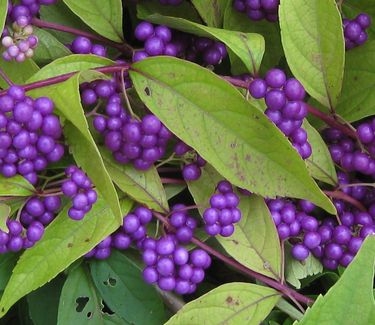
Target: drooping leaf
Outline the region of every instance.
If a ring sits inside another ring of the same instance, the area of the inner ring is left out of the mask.
[[[116,42],[123,42],[122,21],[122,4],[121,0],[109,0],[105,1],[97,0],[82,0],[78,1],[74,0],[64,0],[64,3],[91,28],[101,35]]]
[[[302,262],[295,259],[291,256],[290,245],[286,245],[285,250],[285,277],[288,282],[298,289],[302,288],[300,280],[313,275],[319,274],[323,271],[323,267],[320,261],[310,254],[306,260]]]
[[[162,324],[166,320],[164,312],[163,302],[153,286],[146,284],[143,279],[141,271],[131,259],[117,251],[113,251],[110,257],[104,261],[93,261],[90,265],[91,273],[95,284],[102,297],[110,309],[116,314],[129,323],[137,325],[147,324],[154,325]]]
[[[304,163],[295,150],[277,128],[257,109],[251,106],[235,88],[211,72],[195,64],[174,58],[158,57],[144,60],[135,64],[130,72],[131,78],[138,94],[150,110],[175,134],[186,143],[193,148],[221,174],[233,184],[259,194],[271,197],[279,195],[308,199],[331,213],[335,211],[331,202],[321,191],[309,175]]]
[[[215,0],[208,3],[203,1],[197,0],[192,0],[193,5],[199,13],[202,18],[207,25],[207,26],[216,27],[220,28],[222,25],[225,8],[230,1],[226,0]]]
[[[0,67],[11,81],[15,84],[23,84],[27,82],[28,78],[37,72],[40,69],[32,59],[28,59],[22,62],[15,62],[13,61],[9,62],[4,60],[0,57]],[[0,87],[5,89],[9,87],[8,83],[2,78],[0,78]],[[19,72],[22,71],[22,73]]]
[[[338,324],[342,325],[361,324],[375,324],[375,305],[373,291],[373,286],[375,259],[375,236],[368,236],[354,259],[334,286],[327,292],[325,296],[319,296],[312,307],[306,313],[304,317],[298,324],[305,325],[313,325],[318,324],[325,325]]]
[[[88,124],[80,101],[79,88],[79,73],[66,81],[50,87],[41,89],[34,90],[32,94],[48,96],[54,101],[56,108],[61,115],[66,119],[64,127],[64,134],[69,145],[69,149],[73,155],[77,163],[88,175],[96,186],[96,188],[108,202],[119,221],[123,220],[119,205],[119,200],[115,189],[111,179],[106,169],[102,158],[89,130]]]
[[[116,230],[119,226],[118,219],[114,214],[103,198],[99,197],[98,200],[82,221],[74,221],[67,216],[68,204],[57,217],[46,229],[43,238],[33,247],[25,251],[20,258],[14,270],[2,297],[0,301],[0,316],[4,315],[12,305],[25,295],[41,286],[52,279],[72,263],[91,249],[104,238]],[[128,201],[129,210],[132,203]]]
[[[93,283],[87,268],[81,266],[76,268],[70,272],[66,281],[63,287],[60,299],[58,313],[58,325],[72,324],[89,325],[100,324],[104,325],[117,324],[129,324],[120,320],[117,315],[109,315],[103,311],[104,307],[102,300]]]
[[[327,107],[331,108],[335,107],[341,90],[344,68],[344,42],[341,16],[334,0],[285,0],[280,3],[279,10],[279,18],[280,22],[282,43],[289,67],[296,78],[302,83],[309,94]]]
[[[29,196],[36,192],[35,191],[34,187],[23,177],[19,175],[16,175],[10,178],[7,178],[1,175],[0,176],[0,196]]]
[[[27,299],[29,312],[29,315],[35,325],[46,325],[57,324],[57,317],[60,294],[64,283],[64,277],[57,277],[43,286],[37,290],[27,295]]]
[[[27,81],[27,83],[35,82],[60,75],[72,72],[76,72],[83,71],[91,69],[102,66],[107,66],[113,63],[111,60],[93,55],[72,54],[55,60],[50,63],[34,74]]]
[[[34,28],[34,33],[39,39],[38,45],[35,51],[33,58],[37,63],[45,64],[58,58],[71,54],[71,51],[46,30],[38,28]]]
[[[1,254],[0,257],[0,291],[3,291],[5,288],[12,273],[12,271],[19,257],[19,254],[13,253],[8,253],[6,254]]]
[[[162,16],[158,14],[153,14],[149,16],[144,16],[139,12],[140,17],[154,23],[163,24],[178,30],[200,36],[217,39],[225,44],[229,50],[239,58],[246,67],[248,72],[254,74],[258,71],[264,52],[264,38],[258,34],[238,32],[239,31],[233,31],[209,27],[180,18]]]
[[[223,25],[225,29],[240,31],[248,33],[257,33],[263,35],[265,42],[265,52],[261,64],[261,71],[265,72],[279,64],[280,59],[283,55],[283,51],[281,43],[279,24],[271,24],[266,21],[259,21],[255,23],[251,23],[245,13],[241,13],[235,10],[232,4],[229,4],[226,9],[224,19],[224,23]],[[231,62],[231,70],[233,74],[239,74],[248,72],[245,66],[234,56],[230,54]]]
[[[241,324],[242,325],[259,324],[268,314],[280,298],[279,294],[273,289],[248,283],[232,282],[234,283],[225,284],[218,287],[203,295],[197,299],[192,301],[187,304],[172,317],[165,325],[179,325],[183,324],[196,325],[216,325],[220,324],[233,325]]]
[[[312,154],[306,161],[307,167],[309,171],[311,176],[318,180],[322,181],[328,184],[335,185],[337,184],[337,176],[334,164],[329,151],[326,145],[318,131],[313,127],[305,120],[303,124],[303,127],[306,131],[308,135],[308,141],[312,147]]]
[[[139,171],[130,165],[121,165],[115,161],[111,154],[103,148],[100,148],[101,155],[103,159],[106,168],[112,180],[122,191],[130,196],[138,202],[147,206],[151,209],[161,212],[165,212],[169,209],[165,192],[158,173],[154,167],[146,171]]]
[[[375,63],[372,55],[375,50],[375,41],[373,40],[360,47],[351,50],[347,52],[346,59],[345,71],[342,94],[336,110],[344,119],[350,122],[359,120],[363,118],[374,114],[375,104],[375,94],[373,90],[375,86]]]

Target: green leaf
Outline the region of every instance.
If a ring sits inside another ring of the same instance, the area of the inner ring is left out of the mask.
[[[11,211],[11,207],[8,205],[0,202],[0,230],[7,232],[8,232],[8,229],[6,223],[8,219],[10,216]]]
[[[121,0],[108,0],[104,1],[100,0],[82,0],[78,1],[74,0],[64,0],[64,3],[78,16],[89,26],[96,32],[105,37],[116,42],[123,42],[122,23],[122,4]]]
[[[104,306],[102,300],[91,279],[87,269],[81,266],[71,271],[63,287],[58,310],[58,325],[74,324],[85,325],[93,325],[100,324],[104,325],[115,324],[126,324],[128,323],[121,322],[118,316],[106,314],[103,310]]]
[[[23,177],[19,175],[16,175],[10,178],[7,178],[1,175],[0,176],[0,196],[29,196],[34,194],[35,190],[33,186]]]
[[[147,106],[169,129],[186,143],[193,148],[221,174],[233,184],[264,196],[272,197],[278,195],[308,199],[331,213],[335,211],[331,201],[324,195],[317,185],[309,175],[304,163],[296,151],[278,129],[266,117],[263,113],[249,104],[237,89],[211,72],[195,64],[174,58],[163,57],[149,58],[135,64],[130,72],[131,79],[139,96]]]
[[[74,54],[72,55],[66,56],[55,60],[49,64],[45,66],[40,70],[36,73],[31,76],[27,81],[27,83],[35,82],[60,75],[72,72],[77,72],[92,69],[97,67],[106,66],[113,64],[111,60],[93,55],[88,55]]]
[[[141,271],[131,259],[117,251],[113,251],[110,257],[104,261],[92,261],[90,264],[91,273],[96,286],[102,297],[108,306],[112,311],[123,319],[132,324],[141,324],[157,325],[162,324],[165,320],[164,308],[163,303],[154,287],[149,285],[144,282]]]
[[[41,286],[52,279],[72,263],[91,249],[104,238],[113,232],[119,227],[118,219],[103,199],[99,196],[98,200],[82,221],[77,221],[70,219],[67,215],[68,206],[66,206],[53,222],[48,226],[42,239],[32,248],[25,251],[20,258],[14,270],[2,297],[0,303],[0,317],[4,315],[12,305],[25,295]],[[131,202],[127,203],[130,211]]]
[[[215,0],[208,3],[200,0],[192,0],[193,5],[207,25],[212,27],[216,27],[220,28],[222,26],[224,13],[227,4],[232,1],[224,0]]]
[[[265,42],[265,51],[261,65],[261,71],[265,72],[279,64],[280,59],[283,55],[283,51],[281,42],[279,24],[271,24],[267,21],[258,21],[252,24],[246,14],[236,11],[230,3],[225,11],[224,20],[224,28],[226,29],[240,31],[248,33],[257,33],[263,35]],[[234,61],[234,56],[230,54],[231,62],[232,62],[231,69],[233,74],[239,74],[248,72],[244,65],[240,63],[238,59]]]
[[[52,281],[47,283],[43,286],[37,290],[27,295],[27,300],[29,309],[29,313],[30,317],[35,325],[49,325],[57,323],[57,317],[60,294],[64,283],[64,277],[57,277]]]
[[[47,63],[61,57],[71,54],[71,51],[59,41],[51,34],[45,30],[38,28],[34,27],[34,33],[39,39],[38,45],[35,51],[33,58],[36,62],[43,64]]]
[[[115,188],[109,175],[104,165],[102,158],[89,130],[88,124],[80,101],[79,86],[79,81],[80,75],[77,74],[66,81],[51,87],[35,90],[32,93],[47,95],[54,101],[56,108],[61,115],[66,119],[64,127],[64,134],[69,145],[69,149],[78,165],[87,173],[95,185],[97,190],[105,198],[120,222],[122,221],[122,216],[119,205],[119,200]]]
[[[9,62],[4,60],[0,57],[0,67],[11,81],[15,84],[25,84],[29,78],[39,70],[39,68],[33,60],[29,59],[19,63],[13,61]],[[2,78],[0,78],[0,87],[5,89],[9,87],[8,83]],[[22,71],[22,73],[19,72]]]
[[[154,167],[146,171],[138,171],[131,165],[121,165],[115,161],[110,152],[104,148],[100,148],[101,155],[103,159],[106,168],[112,180],[122,191],[130,196],[139,203],[144,204],[151,209],[161,212],[165,212],[169,210],[166,195],[158,173]]]
[[[232,236],[228,237],[217,236],[216,238],[226,251],[230,255],[240,263],[257,272],[278,280],[281,278],[281,251],[280,244],[276,228],[269,211],[262,197],[254,195],[249,196],[241,196],[239,208],[241,209],[242,215],[241,221],[235,227],[235,231]]]
[[[298,280],[304,279],[309,276],[319,274],[323,271],[323,267],[320,261],[310,254],[307,259],[302,262],[297,260],[292,257],[290,249],[290,245],[285,246],[285,276],[286,280],[296,288],[299,289],[301,288],[301,282]]]
[[[183,324],[196,325],[216,325],[220,324],[224,325],[235,325],[260,324],[276,304],[280,297],[277,291],[266,287],[248,283],[232,282],[234,283],[225,284],[218,287],[185,305],[178,313],[169,320],[165,325],[179,325]]]
[[[374,266],[375,264],[375,236],[368,236],[354,259],[334,286],[329,290],[325,296],[319,296],[312,307],[306,313],[304,317],[298,324],[303,325],[313,325],[317,324],[324,325],[338,324],[342,325],[363,324],[375,324],[375,306],[373,292]]]
[[[306,161],[307,167],[311,176],[319,180],[324,182],[335,186],[337,183],[337,176],[334,164],[331,156],[326,144],[317,130],[309,124],[307,120],[304,120],[303,127],[306,131],[308,135],[308,140],[312,148],[312,154]]]
[[[334,109],[340,94],[344,69],[344,54],[345,54],[341,15],[338,10],[335,0],[283,0],[279,7],[279,15],[281,31],[281,38],[286,57],[289,67],[296,78],[302,83],[309,94],[327,107]]]
[[[242,62],[251,74],[256,74],[259,68],[264,52],[264,40],[261,35],[221,29],[210,27],[196,23],[180,18],[168,17],[157,14],[153,14],[146,17],[141,16],[141,18],[148,20],[154,23],[162,24],[187,33],[216,39],[224,43],[230,51],[232,51]]]
[[[375,49],[375,41],[370,41],[364,45],[349,51],[346,56],[346,62],[345,71],[342,94],[336,110],[344,119],[350,122],[359,120],[363,118],[374,114],[375,104],[375,94],[373,90],[375,85],[375,64],[373,56]]]
[[[0,30],[3,31],[4,29],[5,24],[7,16],[8,8],[8,0],[0,0]]]
[[[0,291],[4,290],[8,282],[14,268],[19,257],[19,254],[11,253],[7,253],[5,254],[1,254],[0,257]]]

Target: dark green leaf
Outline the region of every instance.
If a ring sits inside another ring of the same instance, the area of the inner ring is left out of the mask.
[[[337,107],[337,112],[346,120],[350,122],[355,121],[374,114],[375,104],[375,92],[373,91],[375,86],[375,61],[373,55],[375,48],[375,41],[369,41],[368,43],[360,47],[347,51],[346,59],[345,71],[342,94]]]
[[[146,284],[143,279],[141,270],[135,265],[133,261],[124,255],[117,251],[113,251],[111,257],[104,261],[91,261],[90,266],[93,279],[98,290],[109,308],[116,314],[131,324],[140,325],[147,324],[152,325],[157,325],[162,324],[165,319],[163,303],[153,286]]]
[[[37,290],[27,295],[27,300],[29,308],[29,315],[32,320],[34,325],[46,325],[57,324],[57,315],[60,295],[64,282],[64,277],[57,277],[52,281],[47,283],[43,286]]]
[[[123,42],[122,23],[122,4],[121,0],[108,0],[104,1],[100,0],[82,0],[78,1],[74,0],[64,0],[64,3],[91,28],[101,35],[109,39],[118,42]]]
[[[313,127],[305,120],[303,126],[306,131],[308,135],[308,140],[312,147],[312,154],[306,161],[307,167],[311,176],[315,178],[328,184],[335,185],[337,184],[337,176],[334,164],[331,156],[326,144],[317,130]]]
[[[340,94],[344,70],[344,54],[345,54],[341,15],[338,10],[335,0],[285,0],[281,2],[279,9],[279,14],[282,42],[288,64],[295,77],[302,83],[309,94],[327,107],[334,109]]]
[[[30,77],[36,73],[39,69],[39,68],[32,59],[28,59],[23,62],[15,62],[13,61],[9,62],[4,60],[0,57],[0,67],[11,81],[15,84],[25,84],[29,77]],[[0,88],[8,88],[9,86],[7,82],[2,78],[0,78]],[[22,71],[22,73],[19,72]]]
[[[102,158],[89,130],[88,124],[80,101],[79,86],[79,73],[71,78],[64,82],[51,87],[35,90],[32,92],[39,94],[48,95],[55,103],[56,108],[61,115],[66,119],[64,127],[64,134],[69,145],[69,148],[77,163],[89,176],[95,185],[97,189],[108,202],[119,221],[123,218],[119,206],[118,197],[116,191],[109,175],[104,165]]]
[[[168,321],[165,325],[180,325],[184,324],[195,325],[220,325],[259,324],[268,314],[280,298],[279,294],[273,289],[248,283],[232,282],[234,283],[225,284],[218,287],[185,305],[179,312]]]
[[[141,17],[155,23],[163,24],[178,30],[200,36],[214,38],[224,43],[230,51],[232,51],[242,62],[246,67],[248,72],[256,74],[259,68],[264,52],[264,40],[261,35],[221,29],[210,27],[192,22],[181,18],[167,17],[156,14],[145,17]]]
[[[98,200],[82,221],[74,221],[67,216],[67,211],[70,206],[66,206],[55,220],[47,227],[44,235],[41,241],[37,242],[34,247],[25,251],[20,258],[15,268],[2,297],[0,303],[0,316],[4,315],[12,305],[25,295],[41,286],[52,279],[72,263],[91,249],[104,238],[116,230],[119,226],[118,219],[104,200],[100,196]],[[128,202],[129,212],[132,202]]]
[[[115,161],[109,152],[103,148],[100,148],[101,155],[103,159],[106,168],[112,180],[122,191],[130,196],[138,202],[145,205],[154,210],[161,212],[165,212],[169,210],[166,195],[158,173],[155,168],[152,168],[147,171],[139,171],[130,165],[121,165]]]
[[[1,175],[0,176],[0,196],[29,196],[36,192],[34,188],[26,179],[19,175],[14,176],[10,178],[7,178]]]
[[[265,51],[261,66],[261,71],[266,71],[278,65],[280,59],[283,55],[283,51],[281,43],[279,24],[271,24],[267,21],[259,21],[255,23],[251,23],[246,15],[235,10],[232,5],[229,5],[225,11],[224,22],[224,29],[235,30],[250,33],[257,33],[263,35],[265,42]],[[233,74],[239,74],[248,72],[244,65],[239,63],[241,62],[232,55],[230,55],[232,64],[231,69]]]
[[[278,195],[308,199],[331,213],[335,211],[331,201],[324,195],[317,185],[309,175],[304,163],[296,151],[276,127],[257,109],[251,106],[235,88],[211,72],[195,64],[174,58],[158,57],[144,60],[135,64],[130,72],[131,77],[138,94],[150,110],[159,117],[167,127],[187,144],[192,147],[220,173],[233,184],[264,196],[272,197]]]
[[[6,286],[14,268],[19,257],[19,255],[14,253],[8,253],[4,254],[0,254],[0,291],[4,290]]]
[[[115,315],[109,315],[103,312],[104,305],[90,277],[88,270],[83,267],[78,267],[70,272],[66,281],[63,287],[58,310],[58,325],[76,324],[83,325],[93,325],[128,324],[123,322]]]
[[[29,83],[42,80],[64,74],[72,72],[76,72],[83,71],[91,69],[102,66],[107,66],[113,63],[111,60],[93,55],[88,55],[75,54],[67,56],[55,60],[49,64],[45,66],[26,81]]]
[[[232,1],[224,0],[215,0],[208,3],[200,0],[191,0],[194,6],[204,21],[208,26],[220,28],[222,26],[224,13],[226,6]]]
[[[368,236],[354,259],[334,286],[329,290],[325,296],[319,296],[312,308],[307,311],[304,317],[298,324],[305,325],[313,325],[318,324],[325,325],[338,324],[342,325],[363,324],[375,324],[375,306],[373,292],[374,269],[375,259],[375,236]]]
[[[39,41],[33,57],[34,60],[38,63],[44,64],[61,57],[71,54],[71,51],[59,41],[51,34],[45,30],[34,27],[34,34],[38,37]]]

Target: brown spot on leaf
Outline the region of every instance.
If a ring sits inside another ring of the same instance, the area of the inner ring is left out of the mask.
[[[229,295],[226,299],[226,303],[231,304],[232,304],[233,300],[234,299],[230,296]]]
[[[238,245],[240,243],[236,240],[232,240],[235,245]]]
[[[90,240],[90,238],[86,238],[85,241],[85,242],[89,242]]]
[[[73,243],[68,243],[67,247],[69,248],[73,247]]]
[[[151,91],[149,87],[145,87],[144,90],[145,94],[148,96],[152,95],[151,94]]]

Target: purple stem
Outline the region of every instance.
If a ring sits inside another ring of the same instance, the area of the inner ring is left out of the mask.
[[[330,197],[333,198],[337,199],[342,200],[349,203],[357,208],[361,211],[366,212],[367,210],[359,201],[341,191],[335,190],[337,191],[324,191],[325,194]]]
[[[287,297],[294,299],[306,305],[310,305],[315,301],[301,294],[281,283],[273,279],[263,275],[250,269],[238,262],[232,258],[225,255],[217,251],[213,248],[209,246],[195,237],[193,237],[191,242],[222,261],[228,265],[247,275],[260,281],[275,289],[280,292]],[[169,223],[168,219],[159,213],[154,212],[154,216],[164,224],[169,231],[175,232],[175,230]]]
[[[92,33],[76,29],[68,26],[64,26],[59,24],[54,23],[40,20],[40,19],[34,17],[30,23],[35,26],[42,28],[46,28],[64,32],[80,36],[86,37],[92,40],[97,41],[117,49],[124,54],[126,58],[131,59],[134,51],[130,45],[126,43],[118,43],[108,39],[102,36],[93,34]]]

